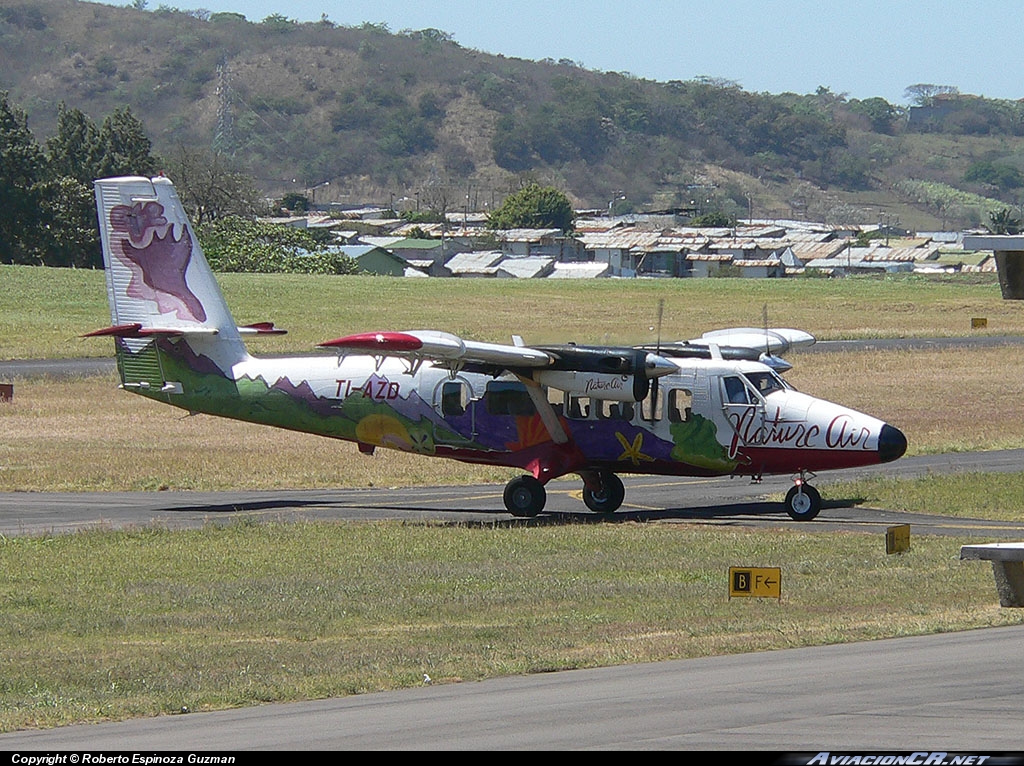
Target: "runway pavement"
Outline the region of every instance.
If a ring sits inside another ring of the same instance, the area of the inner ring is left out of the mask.
[[[493,679],[480,682],[425,685],[416,689],[291,704],[282,704],[0,735],[0,750],[115,753],[363,750],[697,750],[764,751],[792,756],[775,762],[806,763],[817,753],[895,752],[1008,753],[1021,750],[1024,713],[1020,706],[1022,625],[948,634]]]

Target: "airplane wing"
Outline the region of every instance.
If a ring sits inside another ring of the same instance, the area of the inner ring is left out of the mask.
[[[704,343],[717,346],[719,354],[723,347],[733,351],[757,353],[757,360],[765,364],[781,374],[792,368],[792,364],[779,356],[793,349],[807,347],[815,343],[815,338],[808,333],[794,329],[738,328],[730,329],[706,332],[697,340],[691,343]]]
[[[403,358],[415,361],[432,361],[444,366],[461,367],[468,363],[493,366],[507,369],[530,368],[540,368],[549,366],[555,361],[549,353],[525,346],[496,344],[464,340],[450,333],[435,331],[417,330],[396,332],[374,332],[355,334],[320,343],[320,347],[333,348],[339,351]]]
[[[707,332],[689,343],[714,343],[722,346],[748,348],[775,354],[781,354],[795,348],[802,348],[815,344],[815,338],[808,333],[796,329],[732,328]]]
[[[555,372],[587,373],[596,375],[635,376],[647,381],[679,369],[675,364],[647,350],[641,351],[633,348],[574,345],[529,347],[517,336],[513,336],[514,345],[498,344],[465,340],[447,332],[418,330],[395,332],[374,332],[351,335],[317,344],[321,347],[338,349],[342,353],[359,353],[379,357],[397,357],[410,360],[413,365],[426,360],[450,369],[471,369],[498,372],[505,370],[543,382]]]
[[[145,327],[140,323],[127,323],[129,324],[115,325],[86,333],[81,337],[99,337],[108,336],[126,338],[136,338],[160,336],[168,337],[206,335],[215,335],[219,332],[216,328],[191,325],[179,327]],[[286,330],[276,328],[272,322],[261,322],[238,327],[238,333],[245,335],[287,334]]]
[[[760,361],[779,372],[785,372],[793,367],[790,363],[781,358],[780,354],[798,348],[803,348],[814,344],[815,338],[807,332],[793,329],[731,328],[706,332],[700,338],[641,346],[645,350],[651,350],[668,357],[690,357],[695,358]]]
[[[419,330],[415,331],[360,333],[320,343],[321,347],[337,349],[342,354],[351,353],[371,355],[376,358],[396,357],[408,360],[411,373],[425,360],[452,370],[467,369],[497,375],[507,370],[524,383],[542,421],[555,443],[566,444],[570,438],[541,387],[552,386],[575,395],[626,401],[640,401],[650,392],[651,380],[679,369],[674,363],[648,351],[617,347],[557,346],[529,347],[517,336],[513,336],[513,345],[497,344],[465,340],[449,333]]]

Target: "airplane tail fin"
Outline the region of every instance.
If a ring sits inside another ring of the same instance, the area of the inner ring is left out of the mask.
[[[176,384],[169,380],[161,360],[161,343],[173,342],[183,352],[181,338],[196,358],[205,357],[227,375],[232,366],[249,358],[247,350],[174,188],[167,178],[124,177],[100,179],[94,183],[112,326],[89,334],[115,336],[123,384],[146,389],[156,385],[171,392]]]

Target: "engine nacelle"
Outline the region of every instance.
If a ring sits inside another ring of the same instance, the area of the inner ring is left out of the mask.
[[[542,385],[565,391],[574,396],[583,396],[597,399],[624,402],[640,402],[647,396],[650,390],[650,382],[645,375],[604,373],[572,370],[540,370],[533,372],[533,379]]]

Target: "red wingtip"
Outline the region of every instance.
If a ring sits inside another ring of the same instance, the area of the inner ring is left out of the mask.
[[[322,347],[326,347],[385,352],[406,352],[420,350],[423,344],[420,339],[410,334],[398,332],[370,332],[351,335],[317,344]]]

